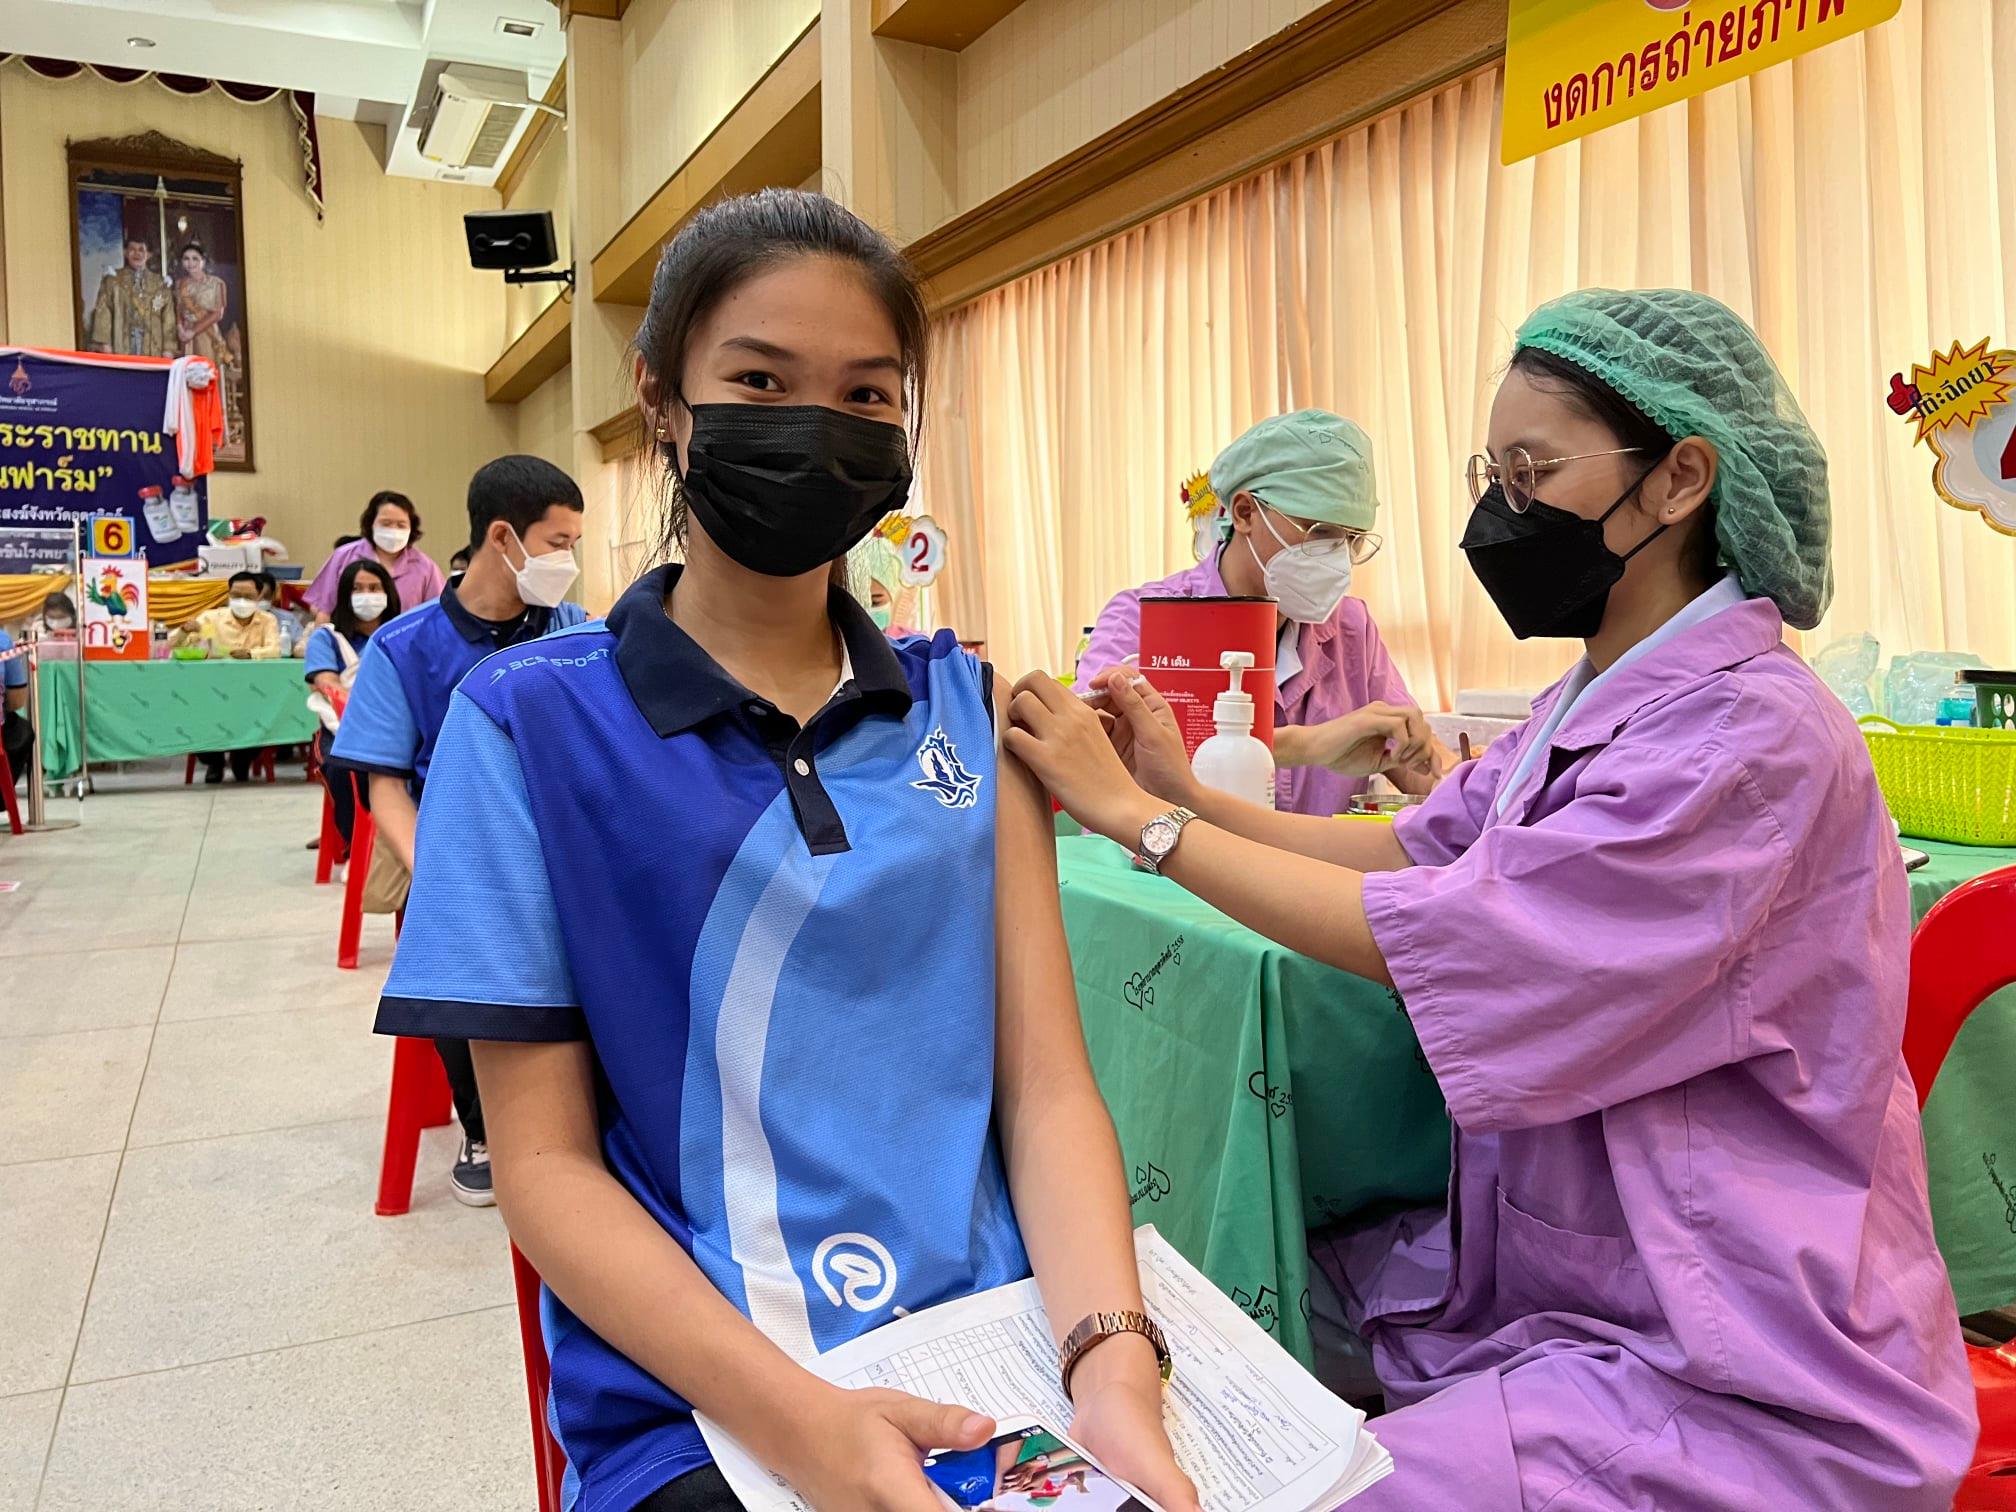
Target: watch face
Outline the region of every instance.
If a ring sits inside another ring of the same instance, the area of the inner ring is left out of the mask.
[[[1155,856],[1165,855],[1173,848],[1180,830],[1174,821],[1165,817],[1152,820],[1142,831],[1142,843],[1144,851]]]

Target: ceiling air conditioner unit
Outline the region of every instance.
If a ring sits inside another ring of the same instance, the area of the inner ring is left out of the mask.
[[[521,119],[534,107],[528,95],[526,75],[519,71],[453,64],[440,71],[419,142],[419,152],[427,159],[453,167],[492,168],[500,161]]]

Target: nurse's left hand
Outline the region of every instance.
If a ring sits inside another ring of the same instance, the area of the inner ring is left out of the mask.
[[[1030,672],[1015,685],[1007,710],[1009,724],[1004,733],[1004,747],[1031,770],[1070,815],[1092,831],[1132,846],[1143,823],[1164,807],[1141,790],[1114,749],[1103,716],[1044,671]]]

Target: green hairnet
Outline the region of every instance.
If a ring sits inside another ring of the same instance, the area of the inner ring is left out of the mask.
[[[1301,519],[1326,522],[1357,530],[1370,530],[1376,521],[1377,499],[1370,439],[1357,424],[1327,411],[1309,409],[1276,416],[1257,423],[1221,451],[1210,468],[1211,487],[1228,510],[1235,493],[1249,491],[1278,512]],[[1220,527],[1221,537],[1229,536],[1229,520]]]
[[[1734,566],[1747,593],[1773,599],[1789,625],[1813,629],[1831,601],[1830,506],[1825,453],[1756,333],[1728,307],[1704,294],[1672,289],[1629,291],[1586,288],[1540,306],[1517,332],[1515,347],[1541,349],[1590,371],[1675,439],[1699,435],[1715,446],[1720,461],[1711,497],[1721,555]]]

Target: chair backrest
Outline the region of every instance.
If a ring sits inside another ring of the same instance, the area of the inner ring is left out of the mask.
[[[532,1428],[539,1512],[560,1512],[566,1463],[562,1450],[552,1434],[547,1413],[550,1384],[550,1365],[543,1339],[540,1305],[541,1279],[534,1268],[514,1243],[510,1245]]]
[[[1903,1051],[1922,1109],[1942,1064],[1968,1014],[1993,993],[2016,982],[2016,866],[1983,875],[1954,889],[1930,909],[1914,931],[1911,944],[1908,1005]]]

